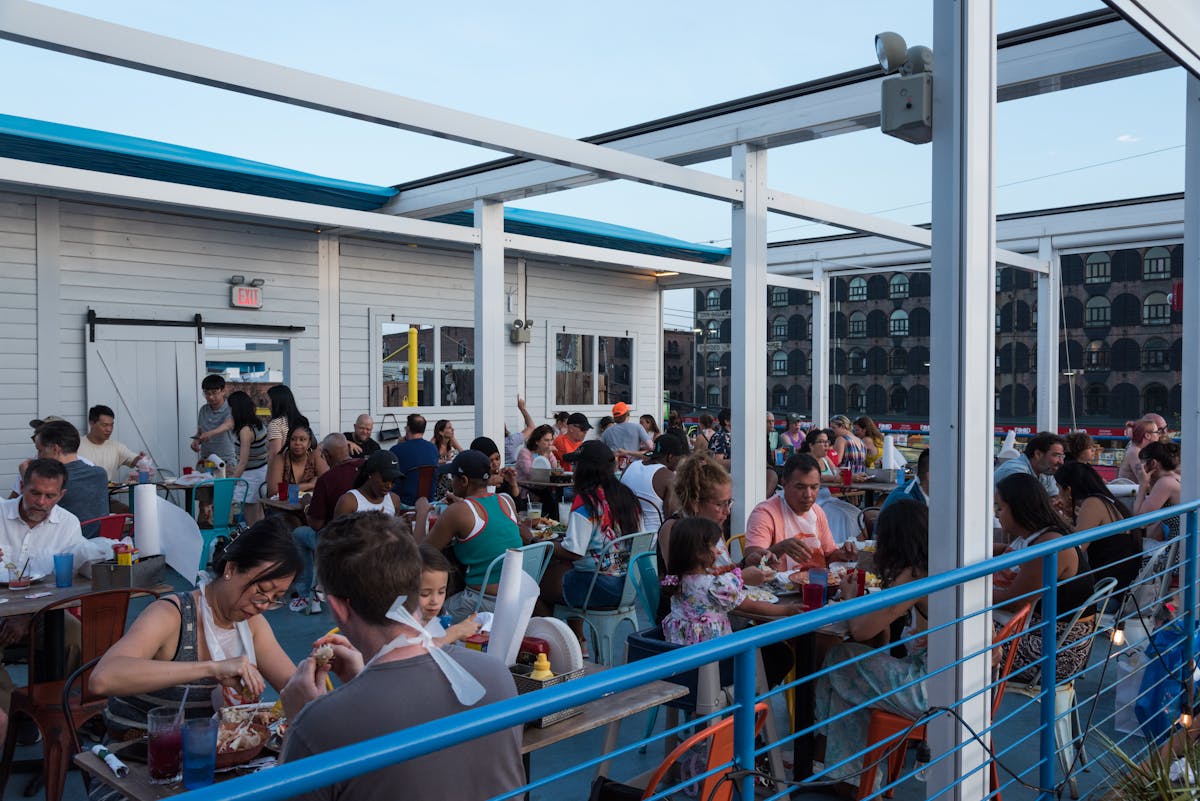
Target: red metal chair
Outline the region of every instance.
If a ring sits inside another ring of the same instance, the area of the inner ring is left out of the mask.
[[[437,467],[434,465],[423,465],[418,468],[418,483],[417,498],[423,497],[429,498],[433,490]]]
[[[924,724],[913,727],[913,719],[878,709],[871,709],[867,740],[875,745],[864,755],[864,770],[860,777],[857,798],[861,801],[873,793],[878,764],[889,751],[887,783],[892,785],[900,778],[909,744],[926,740],[926,728]],[[1032,604],[1025,604],[993,637],[993,645],[1004,643],[1004,657],[998,675],[1002,679],[994,686],[991,710],[992,720],[996,717],[1015,658],[1018,644],[1026,631],[1026,625],[1032,610]],[[990,764],[992,789],[996,801],[1000,801],[998,776],[994,761]],[[882,794],[888,799],[894,796],[894,787]],[[902,742],[895,741],[904,733]]]
[[[80,522],[81,527],[85,528],[90,524],[95,523],[99,524],[99,536],[114,540],[120,540],[125,534],[125,529],[128,524],[130,536],[133,532],[134,514],[111,514]]]
[[[682,742],[665,758],[650,776],[644,789],[642,799],[648,799],[656,793],[658,785],[664,778],[671,767],[687,754],[698,742],[709,741],[703,772],[713,770],[722,764],[733,760],[733,716],[722,719],[698,732]],[[729,772],[728,768],[703,779],[696,797],[705,801],[730,801],[734,788],[734,783],[721,781]],[[761,702],[755,706],[755,736],[763,728],[768,712],[768,704]]]

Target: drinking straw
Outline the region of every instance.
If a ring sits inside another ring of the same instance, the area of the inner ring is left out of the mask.
[[[189,692],[190,692],[190,685],[185,685],[185,691],[182,697],[174,724],[177,728],[181,725],[185,714],[185,707]]]

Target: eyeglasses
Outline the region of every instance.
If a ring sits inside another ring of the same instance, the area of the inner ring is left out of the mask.
[[[256,591],[251,598],[251,603],[255,606],[263,609],[267,611],[272,611],[283,607],[285,603],[282,596],[275,598],[271,598],[256,588]]]
[[[734,501],[731,497],[730,499],[720,501],[709,499],[706,500],[706,502],[718,508],[725,509],[730,509]]]

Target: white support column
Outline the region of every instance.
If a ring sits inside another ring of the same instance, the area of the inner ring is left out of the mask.
[[[502,447],[504,423],[504,368],[505,364],[504,277],[503,204],[478,199],[474,205],[474,224],[480,235],[480,242],[474,247],[474,347],[475,361],[474,384],[475,408],[475,437],[486,436]]]
[[[767,151],[747,145],[737,145],[732,151],[734,179],[744,181],[744,202],[733,206],[732,218],[731,387],[732,471],[735,503],[731,513],[733,530],[742,531],[750,510],[765,497],[766,443],[765,414],[767,408],[766,385],[767,200],[766,189]]]
[[[1200,357],[1194,343],[1200,342],[1200,79],[1188,74],[1186,88],[1186,130],[1183,291],[1183,342],[1192,342],[1193,346],[1184,349],[1182,369],[1181,427],[1182,500],[1200,499]]]
[[[1039,240],[1038,259],[1050,263],[1049,274],[1036,275],[1038,283],[1037,342],[1037,427],[1039,431],[1058,431],[1059,380],[1060,303],[1061,277],[1059,258],[1053,251],[1051,238],[1044,237]]]
[[[36,261],[37,345],[37,411],[39,417],[49,414],[63,414],[78,425],[85,425],[87,405],[111,401],[97,398],[85,398],[84,409],[72,410],[61,408],[61,391],[62,360],[60,252],[61,248],[60,225],[60,207],[57,199],[38,196],[36,203],[35,257]],[[83,328],[83,320],[78,323]]]
[[[322,432],[330,433],[348,430],[341,418],[340,323],[340,235],[335,231],[318,233],[318,318],[319,324],[318,355],[319,375],[333,378],[319,383],[319,409]]]
[[[811,421],[816,425],[824,426],[829,419],[830,353],[830,315],[832,308],[829,280],[824,276],[821,264],[817,263],[813,266],[812,279],[819,284],[820,289],[812,293],[811,388]]]
[[[994,317],[995,299],[993,153],[995,94],[994,0],[934,0],[934,14],[932,282],[932,318],[931,433],[930,572],[936,574],[990,556],[992,507],[992,434],[994,402]],[[930,665],[952,665],[969,653],[984,651],[991,641],[990,615],[984,614],[940,630],[936,629],[991,602],[987,580],[977,580],[938,594],[930,604]],[[987,725],[990,662],[986,652],[928,681],[930,706],[956,706],[966,722],[979,731]],[[927,786],[946,789],[984,763],[985,752],[950,716],[940,716],[929,724],[932,752],[951,756],[930,766]],[[943,797],[963,801],[987,797],[988,770],[978,770]]]

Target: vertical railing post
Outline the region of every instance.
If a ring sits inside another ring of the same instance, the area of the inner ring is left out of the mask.
[[[755,699],[757,680],[756,648],[748,648],[734,655],[734,769],[753,771],[755,767],[754,751],[755,747]],[[752,800],[755,796],[755,776],[746,774],[739,781],[739,798]]]
[[[1182,701],[1190,708],[1193,702],[1192,689],[1195,661],[1195,644],[1198,560],[1200,556],[1200,539],[1198,535],[1198,518],[1200,512],[1194,510],[1187,513],[1185,518],[1184,551],[1185,556],[1184,581],[1180,594],[1180,600],[1185,611],[1185,624],[1183,677],[1185,697]]]
[[[1056,708],[1055,704],[1057,659],[1057,596],[1059,563],[1057,551],[1046,556],[1042,562],[1041,633],[1042,645],[1040,701],[1040,741],[1041,765],[1039,773],[1039,784],[1043,791],[1039,797],[1043,801],[1053,801],[1057,758],[1057,746],[1055,734]]]

